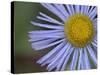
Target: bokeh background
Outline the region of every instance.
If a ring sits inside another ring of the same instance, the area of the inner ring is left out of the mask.
[[[20,2],[16,1],[18,2],[14,2],[14,41],[15,47],[14,45],[15,57],[14,55],[15,61],[14,59],[15,63],[14,62],[15,66],[15,73],[22,73],[37,72],[45,72],[47,71],[45,66],[43,67],[42,67],[38,64],[35,62],[50,50],[48,49],[46,50],[36,51],[32,49],[31,44],[28,40],[29,40],[28,33],[30,31],[42,29],[44,28],[41,28],[34,26],[29,22],[38,20],[36,18],[36,17],[39,13],[39,11],[43,11],[47,13],[48,13],[48,11],[42,7],[40,3],[24,2]]]

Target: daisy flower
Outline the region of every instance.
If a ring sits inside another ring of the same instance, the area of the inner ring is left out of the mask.
[[[56,4],[42,3],[41,5],[48,11],[60,19],[61,20],[57,20],[57,19],[50,16],[42,12],[39,12],[39,16],[38,14],[37,18],[38,19],[45,23],[40,23],[35,21],[31,21],[31,22],[34,26],[38,26],[46,29],[42,30],[36,30],[29,32],[30,41],[33,49],[37,51],[44,50],[45,48],[45,50],[49,48],[51,49],[50,52],[49,52],[37,61],[38,64],[41,64],[41,66],[47,65],[47,70],[50,71],[56,71],[73,70],[79,70],[92,69],[97,67],[97,10],[96,6],[92,6],[76,5],[70,5]]]

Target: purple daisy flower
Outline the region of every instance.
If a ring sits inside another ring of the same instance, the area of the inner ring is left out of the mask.
[[[37,17],[37,19],[41,20],[49,23],[39,23],[34,21],[30,22],[35,26],[44,27],[42,28],[46,28],[49,30],[36,30],[29,32],[29,34],[30,40],[29,40],[32,44],[32,48],[37,51],[45,49],[52,47],[53,47],[51,51],[38,60],[37,63],[41,64],[41,66],[47,65],[47,70],[50,71],[56,71],[73,70],[80,70],[87,69],[91,69],[93,68],[92,64],[95,67],[97,67],[97,10],[96,6],[91,6],[73,5],[72,5],[54,4],[43,3],[42,6],[44,7],[57,17],[63,21],[58,21],[57,19],[53,18],[46,14],[41,12],[39,12],[39,14]]]

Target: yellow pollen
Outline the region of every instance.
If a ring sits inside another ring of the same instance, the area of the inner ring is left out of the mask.
[[[71,16],[70,16],[66,22],[65,21],[64,32],[67,39],[73,46],[78,47],[84,47],[85,46],[89,43],[90,43],[94,35],[94,31],[93,24],[89,17],[85,15],[81,14],[75,14]]]

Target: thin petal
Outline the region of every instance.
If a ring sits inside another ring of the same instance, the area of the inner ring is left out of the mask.
[[[68,44],[64,46],[54,58],[53,58],[52,62],[48,65],[47,69],[53,66],[57,63],[58,63],[58,60],[59,62],[65,52],[67,48],[69,45],[70,44]]]
[[[47,54],[37,61],[37,63],[41,64],[44,63],[45,63],[44,66],[46,63],[45,62],[49,60],[51,60],[50,57],[55,56],[56,52],[57,54],[59,50],[60,52],[60,49],[67,43],[65,41],[63,42],[58,45]]]
[[[51,43],[57,39],[45,39],[47,40],[37,41],[39,42],[34,42],[32,43],[32,47],[33,49],[38,50],[40,48],[50,44]]]
[[[46,4],[42,3],[42,7],[43,6],[46,8],[58,17],[63,21],[65,22],[66,19],[62,13],[52,5],[50,4]]]
[[[89,7],[91,6],[83,6],[83,4],[80,8],[82,9],[80,9],[82,14],[88,15]]]
[[[71,60],[70,70],[75,70],[78,58],[78,50],[76,48],[75,51],[73,55],[72,62]]]
[[[96,17],[93,21],[94,28],[97,33],[97,19]]]
[[[81,10],[80,8],[81,11],[80,11],[83,15],[84,11],[84,6],[81,6]]]
[[[97,63],[97,60],[92,48],[89,46],[91,45],[87,46],[88,51],[91,57],[91,58],[96,66]]]
[[[90,7],[91,6],[87,6],[86,13],[87,15],[89,13]]]
[[[40,39],[44,37],[44,39],[49,38],[64,38],[65,36],[63,31],[50,30],[45,30],[41,31],[43,30],[39,31],[40,30],[36,31],[33,31],[29,33],[29,36],[31,39],[36,38],[40,38]]]
[[[96,47],[97,47],[97,44],[94,42],[92,42],[92,45]]]
[[[78,64],[78,70],[82,69],[81,68],[82,58],[83,53],[82,52],[82,47],[79,52],[80,52],[80,54]]]
[[[59,71],[60,70],[62,65],[63,65],[64,61],[66,58],[66,57],[69,53],[72,46],[71,45],[69,46],[68,47],[65,52],[61,59],[60,59],[58,63],[57,68],[56,70]]]
[[[74,6],[72,5],[70,5],[71,11],[73,15],[75,13]]]
[[[65,17],[67,19],[69,15],[65,8],[62,4],[54,4],[54,5]]]
[[[34,50],[39,50],[53,46],[62,42],[66,40],[65,39],[61,39],[61,40],[48,44],[41,46],[42,45],[38,46],[40,45],[36,46],[38,45],[33,43],[32,45],[32,48],[36,49]]]
[[[94,36],[94,38],[97,42],[97,36],[98,35]]]
[[[89,15],[93,10],[94,8],[94,6],[91,6],[91,7],[88,12]]]
[[[59,38],[59,39],[61,38],[61,39],[65,37],[62,33],[57,33],[57,34],[55,33],[55,34],[50,34],[50,35],[48,34],[43,35],[41,34],[41,35],[29,35],[33,40],[34,38],[43,38],[44,37],[45,40],[46,38]],[[55,34],[56,34],[56,35]]]
[[[83,71],[85,69],[85,65],[84,58],[84,54],[83,52],[82,57],[81,68]]]
[[[41,12],[39,14],[44,17],[37,16],[37,18],[42,20],[46,21],[57,24],[61,25],[65,25],[61,22],[56,20],[57,19],[52,18],[49,16]]]
[[[67,63],[70,57],[70,56],[74,50],[73,46],[70,50],[70,53],[67,55],[63,65],[62,66],[61,71],[64,71]]]
[[[47,39],[48,38],[40,37],[42,38],[38,37],[34,37],[28,36],[32,39],[29,39],[29,42],[33,42],[40,41]]]
[[[80,6],[78,5],[76,5],[75,8],[76,13],[79,13],[80,11]]]
[[[96,47],[92,45],[94,52],[96,56],[97,59],[97,47]]]
[[[27,35],[32,39],[29,39],[30,42],[40,41],[38,40],[42,41],[40,40],[51,39],[51,38],[54,39],[52,38],[57,39],[63,39],[64,37],[65,36],[55,35],[50,35],[46,34],[48,35],[45,34],[45,36],[41,34],[42,35],[35,35],[29,34],[31,35]]]
[[[85,47],[84,50],[84,57],[85,67],[86,69],[90,69],[90,67],[91,69],[89,60],[88,55]]]
[[[37,30],[29,32],[31,34],[49,34],[62,32],[63,34],[62,30]]]
[[[66,5],[66,7],[70,15],[74,14],[73,13],[71,10],[70,5]]]
[[[94,8],[92,12],[91,10],[91,14],[90,12],[89,16],[92,21],[96,16],[97,14],[97,8]]]
[[[84,11],[83,12],[86,16],[88,14],[87,9],[88,11],[89,6],[84,6]]]
[[[97,44],[97,39],[93,39],[94,43]]]
[[[31,22],[34,26],[45,27],[43,28],[55,29],[59,29],[63,30],[63,26],[56,26],[58,25],[53,26],[55,25],[45,24],[34,22],[33,21]]]

